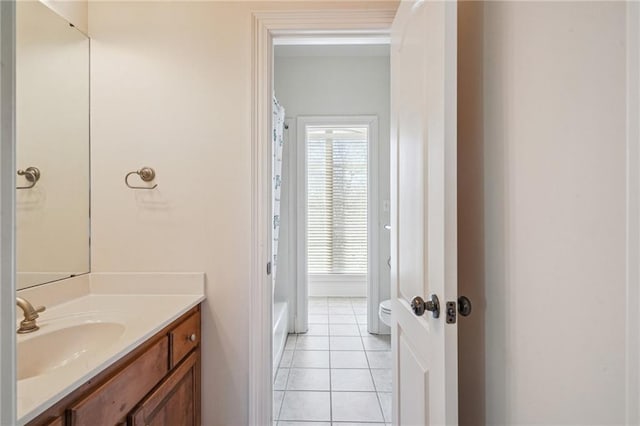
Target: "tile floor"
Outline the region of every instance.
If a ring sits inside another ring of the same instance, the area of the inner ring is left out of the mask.
[[[391,357],[389,336],[379,336],[368,334],[366,330],[366,298],[309,298],[309,331],[304,334],[290,334],[274,382],[274,426],[351,426],[391,423]]]

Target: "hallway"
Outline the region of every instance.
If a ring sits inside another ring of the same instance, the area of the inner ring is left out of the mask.
[[[274,381],[274,415],[278,426],[306,425],[311,426],[375,424],[383,424],[391,421],[391,352],[389,336],[376,336],[366,332],[366,298],[309,298],[309,332],[304,334],[290,334]]]

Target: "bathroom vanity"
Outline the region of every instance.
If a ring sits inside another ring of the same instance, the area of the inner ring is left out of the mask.
[[[200,425],[200,307],[196,306],[166,327],[118,361],[87,381],[60,401],[33,420],[28,425],[86,426],[107,425],[162,425],[173,426]]]
[[[19,425],[58,425],[62,426],[141,425],[194,426],[200,424],[200,385],[201,303],[204,299],[204,273],[92,273],[78,277],[20,291],[18,295],[38,306],[48,306],[37,319],[38,330],[17,336],[17,408]],[[19,311],[17,321],[23,315]]]

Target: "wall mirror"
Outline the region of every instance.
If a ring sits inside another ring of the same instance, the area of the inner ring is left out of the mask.
[[[89,272],[90,264],[90,219],[89,214],[90,198],[89,131],[89,38],[39,1],[19,1],[16,5],[16,243],[17,290],[23,288]]]

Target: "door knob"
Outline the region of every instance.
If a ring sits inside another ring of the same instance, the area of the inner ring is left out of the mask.
[[[439,318],[440,312],[440,306],[438,297],[434,294],[431,295],[431,300],[425,302],[420,296],[414,297],[411,301],[411,307],[415,315],[420,316],[424,314],[425,310],[432,312],[433,318]]]
[[[458,311],[461,315],[467,317],[465,316],[471,315],[470,314],[472,310],[472,305],[470,300],[465,296],[460,296],[458,299]]]

